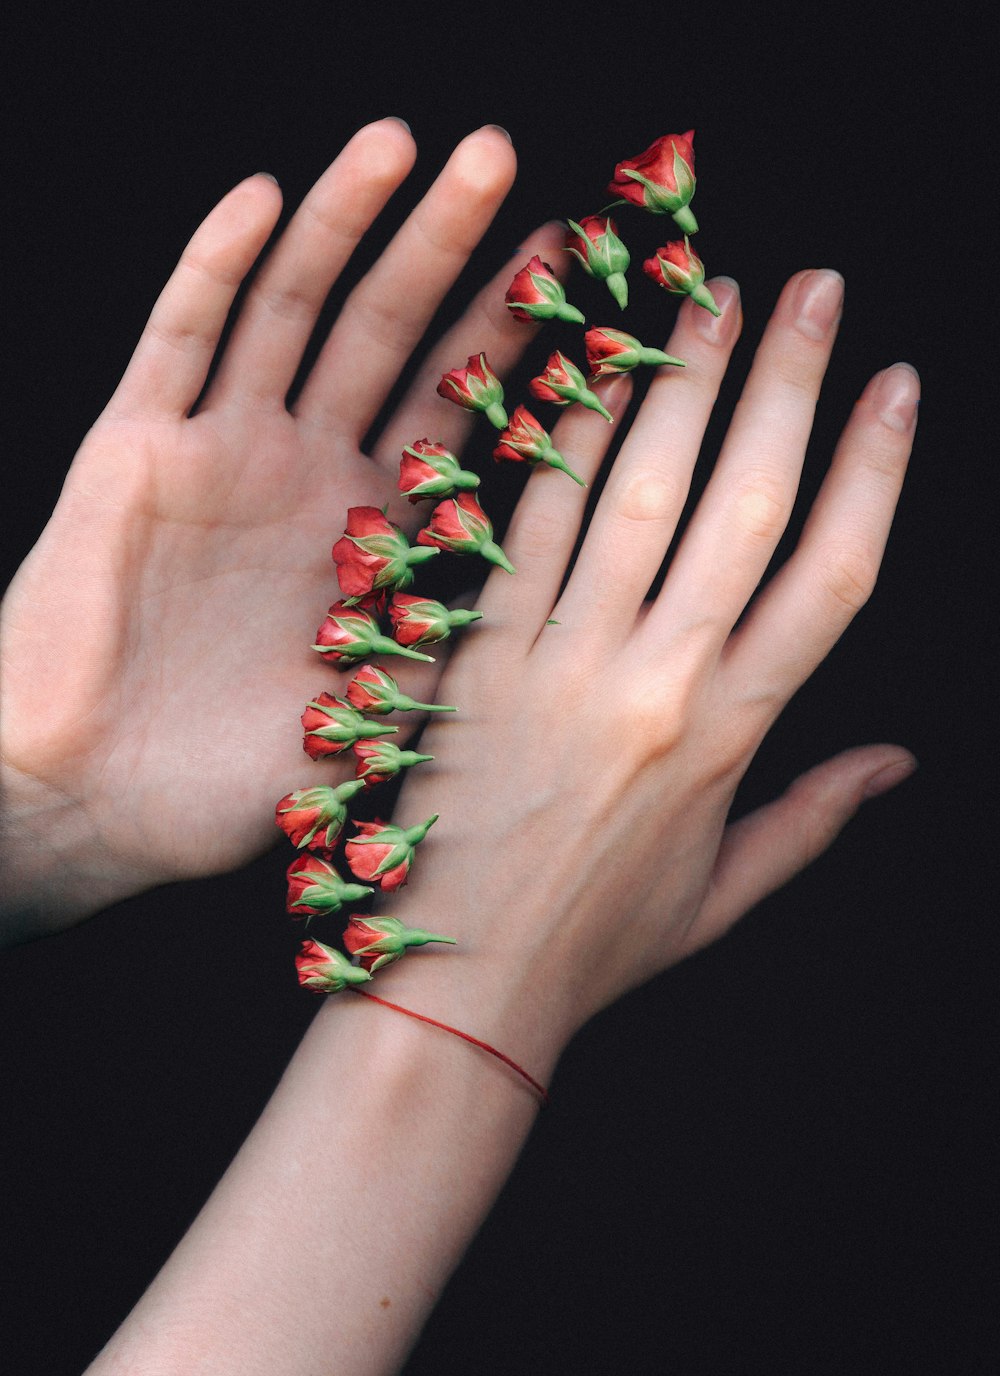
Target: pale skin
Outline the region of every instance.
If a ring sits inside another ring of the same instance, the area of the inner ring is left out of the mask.
[[[873,588],[912,442],[919,383],[907,364],[877,373],[856,404],[792,557],[762,591],[756,590],[791,512],[817,396],[837,328],[842,286],[836,274],[801,272],[786,285],[767,328],[706,490],[655,600],[646,597],[677,525],[709,414],[741,324],[738,290],[723,278],[712,283],[721,318],[686,302],[665,348],[689,366],[661,372],[632,422],[564,592],[559,591],[587,494],[559,472],[532,475],[503,544],[518,573],[492,572],[476,604],[485,613],[448,661],[437,695],[461,713],[432,721],[420,747],[437,758],[411,772],[394,819],[406,826],[439,812],[405,889],[372,909],[458,938],[459,946],[416,951],[375,977],[378,994],[489,1040],[545,1082],[570,1038],[599,1008],[723,934],[744,912],[822,853],[862,803],[911,773],[914,760],[900,745],[863,745],[815,767],[771,805],[729,824],[734,790],[775,717],[841,635]],[[429,361],[370,459],[357,446],[395,373],[511,182],[513,151],[492,129],[463,142],[435,187],[438,275],[424,300],[394,289],[420,239],[412,220],[345,310],[291,415],[284,400],[314,314],[347,250],[341,235],[294,220],[255,285],[208,395],[190,418],[231,298],[278,212],[274,185],[258,177],[233,191],[195,236],[198,290],[187,289],[188,265],[171,280],[117,395],[81,450],[57,513],[4,605],[11,795],[22,820],[53,797],[80,801],[89,835],[100,839],[99,896],[232,865],[265,844],[275,798],[302,783],[297,716],[317,682],[307,646],[329,592],[328,548],[348,505],[385,500],[403,444],[426,434],[459,445],[471,419],[433,394],[439,374],[482,347],[503,371],[532,333],[502,317],[506,268]],[[396,1370],[512,1165],[538,1109],[533,1091],[489,1055],[346,991],[323,1006],[253,1133],[165,1269],[89,1371],[105,1373],[382,1373]],[[406,130],[385,120],[360,132],[319,184],[327,225],[376,207],[404,176],[414,153]],[[246,759],[211,752],[212,703],[246,669],[246,635],[256,644]],[[81,650],[49,668],[33,619],[68,596],[59,550],[72,540]],[[570,407],[553,431],[556,445],[587,480],[598,472],[613,430],[598,416]],[[68,703],[63,730],[32,728],[30,692],[53,683]],[[141,730],[115,723],[120,706],[162,676],[162,705]],[[182,799],[152,857],[142,799]],[[41,926],[74,920],[62,894],[13,905]],[[207,825],[234,771],[244,770],[235,816]],[[604,403],[621,421],[630,384],[602,385]],[[398,671],[406,691],[424,697],[428,679],[412,665]],[[115,792],[124,790],[137,821],[113,827]],[[525,244],[544,255],[560,238],[550,226]],[[212,647],[240,616],[231,658]],[[182,774],[195,737],[197,788]],[[204,797],[206,813],[188,826],[184,814]],[[80,723],[93,747],[79,757]]]

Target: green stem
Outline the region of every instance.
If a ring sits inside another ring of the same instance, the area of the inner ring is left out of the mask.
[[[626,308],[628,300],[628,286],[624,273],[616,272],[607,277],[606,281],[609,290],[622,311]]]
[[[550,448],[542,457],[543,462],[551,467],[565,472],[576,482],[580,485],[586,487],[586,483],[568,464],[556,449]]]
[[[502,568],[510,574],[515,574],[516,570],[497,543],[491,540],[485,540],[479,548],[479,553],[490,562]]]
[[[673,218],[681,230],[688,235],[696,233],[698,229],[698,224],[694,215],[689,206],[684,206],[672,213]]]
[[[584,388],[576,396],[576,400],[585,407],[602,415],[609,423],[613,423],[613,418],[596,395],[588,389]]]
[[[370,649],[364,653],[396,654],[400,656],[426,662],[435,662],[434,657],[408,648],[386,636],[379,635],[372,638]]]

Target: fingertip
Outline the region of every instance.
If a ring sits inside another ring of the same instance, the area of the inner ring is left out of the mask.
[[[910,752],[900,749],[891,759],[882,762],[876,770],[867,777],[862,794],[863,801],[878,797],[894,788],[914,774],[918,767],[918,761]]]
[[[474,190],[507,190],[516,176],[517,158],[508,135],[499,131],[497,126],[485,125],[466,136],[456,147],[449,162],[452,170],[460,175]]]

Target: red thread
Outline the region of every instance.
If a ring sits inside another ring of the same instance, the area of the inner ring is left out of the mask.
[[[547,1090],[526,1071],[511,1058],[487,1043],[467,1033],[438,1020],[398,1005],[356,986],[351,986],[355,992],[382,1005],[416,1019],[442,1029],[472,1044],[494,1056],[516,1072],[532,1086],[540,1096],[543,1108],[549,1106],[549,1096]]]

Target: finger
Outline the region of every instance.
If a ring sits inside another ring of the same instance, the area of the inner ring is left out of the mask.
[[[663,560],[681,514],[705,430],[741,324],[739,290],[735,282],[721,278],[710,284],[723,315],[715,317],[689,299],[682,307],[665,351],[686,361],[685,368],[661,366],[614,464],[568,585],[554,615],[571,622],[585,619],[598,630],[607,629],[627,637]]]
[[[504,551],[518,572],[512,577],[502,570],[492,572],[477,603],[491,625],[503,626],[508,640],[529,648],[540,634],[553,610],[578,534],[590,489],[575,482],[569,475],[540,463],[530,476],[518,502],[503,543]],[[578,405],[570,406],[552,431],[552,443],[571,468],[588,484],[593,480],[628,406],[631,390],[630,380],[623,376],[606,380],[594,389],[615,419],[610,427],[604,418]]]
[[[863,802],[890,790],[914,772],[917,763],[912,755],[895,745],[874,745],[848,750],[801,775],[780,798],[726,827],[708,893],[684,944],[688,953],[717,939],[755,904],[782,886],[828,849]]]
[[[462,367],[471,354],[485,353],[492,369],[502,378],[509,372],[542,326],[516,320],[505,305],[505,294],[516,271],[536,254],[549,261],[557,276],[565,277],[570,269],[569,255],[560,251],[566,235],[562,223],[551,222],[530,235],[516,253],[477,295],[459,320],[430,352],[372,451],[375,460],[394,472],[404,446],[426,436],[458,452],[477,420],[476,415],[439,397],[435,391],[444,373],[455,367]]]
[[[331,288],[368,228],[412,168],[416,149],[407,127],[399,119],[387,118],[359,129],[308,194],[273,249],[249,291],[207,399],[210,403],[225,394],[267,400],[283,406],[319,313]]]
[[[108,406],[111,414],[186,415],[200,395],[236,292],[272,232],[281,209],[281,192],[268,175],[256,175],[239,184],[215,207],[196,232],[156,302],[132,359]]]
[[[350,295],[293,409],[308,424],[335,425],[360,441],[383,404],[402,367],[509,190],[517,167],[513,150],[504,132],[487,125],[460,142],[440,175],[372,269]]]
[[[783,291],[762,340],[711,479],[677,551],[657,602],[642,631],[650,646],[672,641],[678,632],[705,629],[705,649],[717,653],[761,579],[791,513],[822,379],[830,354],[842,303],[843,281],[835,272],[806,271],[792,278]]]
[[[754,603],[745,620],[725,648],[720,667],[737,696],[757,702],[768,724],[827,654],[869,596],[875,584],[908,462],[916,421],[920,379],[908,364],[898,364],[876,375],[865,388],[840,439],[830,470],[820,489],[795,552]]]

